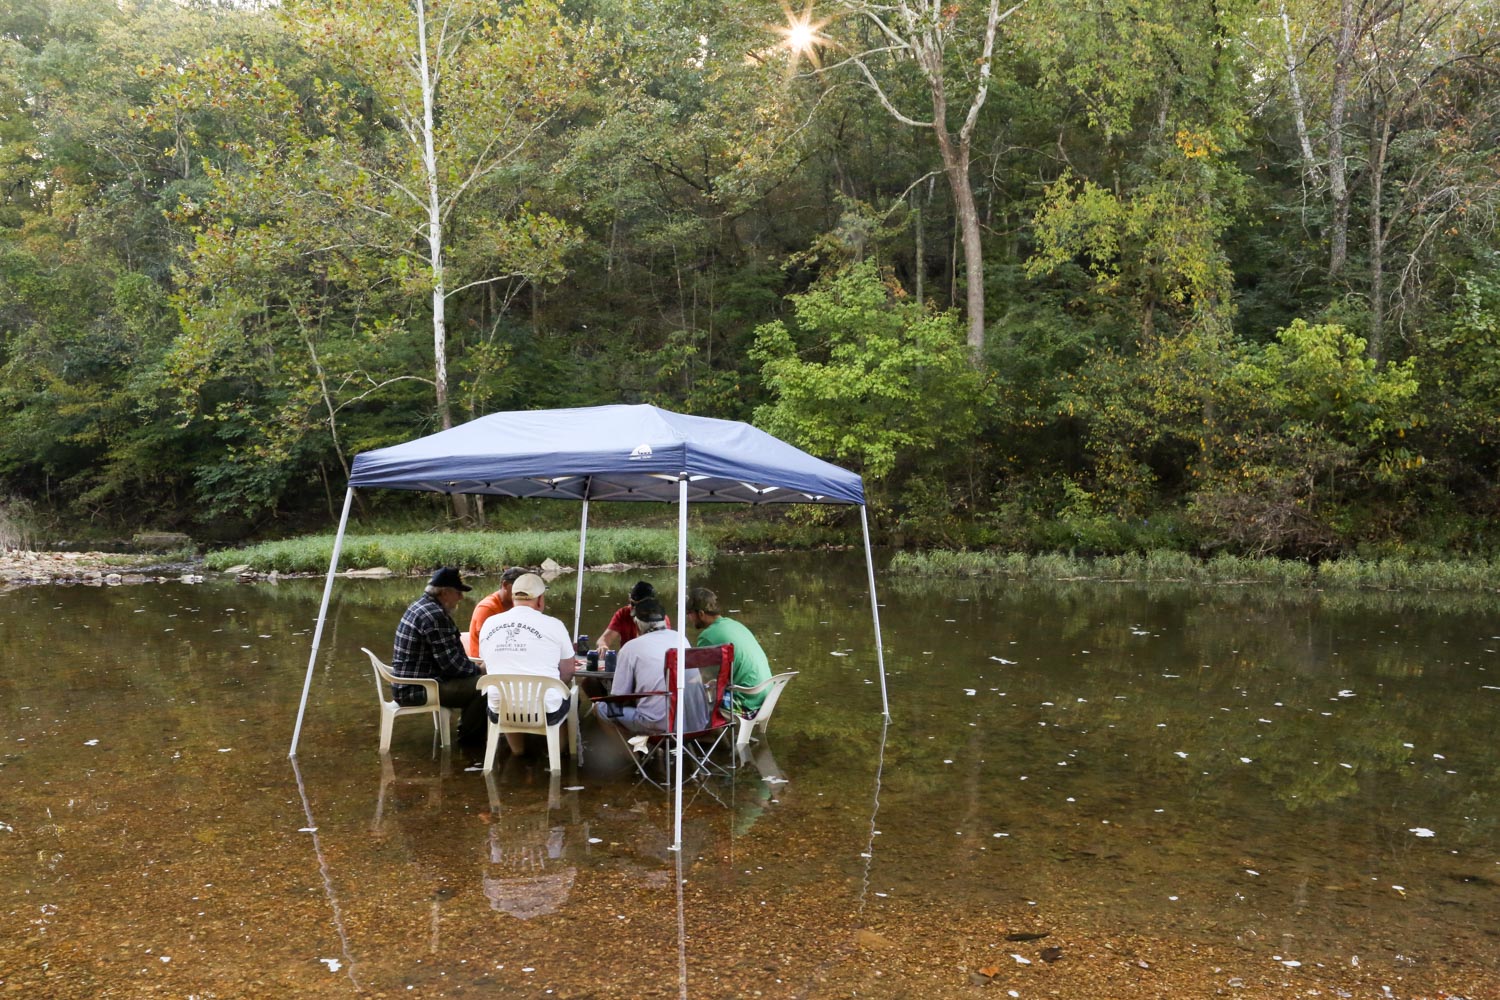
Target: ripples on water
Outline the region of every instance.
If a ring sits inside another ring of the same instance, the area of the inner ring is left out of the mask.
[[[321,584],[31,588],[1,594],[0,985],[24,996],[200,996],[514,993],[545,996],[906,995],[898,981],[972,990],[966,970],[1004,960],[1006,984],[1026,995],[1045,986],[1041,946],[1094,945],[1128,936],[1216,950],[1217,986],[1334,969],[1368,983],[1500,986],[1500,797],[1500,640],[1492,603],[1403,605],[1383,598],[1192,588],[881,580],[893,724],[883,734],[863,572],[856,556],[737,558],[694,574],[756,631],[778,668],[801,671],[740,778],[689,794],[682,852],[672,852],[670,800],[617,768],[595,736],[585,766],[553,780],[536,761],[507,761],[490,780],[434,748],[426,719],[398,720],[392,758],[379,759],[371,677],[358,648],[381,650],[419,581],[339,582],[295,772],[286,757]],[[636,576],[593,576],[582,631],[597,634]],[[571,583],[559,581],[552,608],[571,616]],[[1006,943],[1016,930],[1051,934],[1033,943]]]

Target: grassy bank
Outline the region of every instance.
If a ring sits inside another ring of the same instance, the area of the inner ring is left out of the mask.
[[[566,567],[576,564],[578,549],[578,530],[567,531],[415,532],[347,535],[340,560],[341,570],[386,567],[397,573],[421,573],[440,565],[455,565],[470,573],[495,574],[512,565],[536,566],[549,558]],[[244,564],[258,571],[323,573],[327,570],[335,537],[331,534],[295,538],[212,552],[204,558],[206,567],[217,571]],[[589,531],[586,557],[589,564],[626,563],[638,565],[663,565],[675,563],[677,555],[677,531],[660,528],[602,528]],[[710,562],[718,550],[709,540],[689,536],[689,559],[696,563]]]
[[[1314,566],[1301,561],[1221,555],[1205,560],[1178,551],[1158,550],[1148,552],[1086,558],[1063,554],[1031,555],[1020,553],[937,551],[898,554],[889,567],[892,573],[906,575],[1115,580],[1269,584],[1327,588],[1346,587],[1389,590],[1468,591],[1500,589],[1500,560],[1426,560],[1342,558]]]

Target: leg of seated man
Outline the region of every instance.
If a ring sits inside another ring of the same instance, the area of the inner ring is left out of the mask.
[[[602,711],[595,714],[601,727],[621,732],[625,735],[646,733],[653,734],[658,731],[653,728],[647,728],[637,716],[637,709],[633,706],[611,706],[607,713]]]
[[[449,679],[439,683],[439,702],[444,708],[460,709],[459,736],[460,744],[470,748],[483,745],[485,736],[484,700],[478,696],[476,676]]]

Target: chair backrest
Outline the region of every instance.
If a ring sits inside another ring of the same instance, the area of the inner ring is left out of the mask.
[[[387,666],[369,648],[361,647],[362,651],[369,657],[373,669],[378,698],[382,703],[393,701],[394,697],[391,686],[398,682]]]
[[[716,729],[730,724],[730,718],[724,713],[725,694],[732,681],[732,671],[734,656],[734,647],[731,642],[719,645],[700,647],[688,647],[686,651],[686,669],[698,669],[701,676],[706,676],[710,687],[711,705],[709,728]],[[665,673],[669,695],[669,720],[676,720],[677,664],[677,649],[667,651]]]
[[[498,713],[502,724],[509,723],[529,725],[545,724],[547,713],[545,699],[546,691],[557,690],[565,700],[570,692],[569,687],[556,678],[527,674],[483,674],[476,684],[482,695],[492,688],[500,692],[500,705]]]
[[[789,671],[773,676],[763,701],[756,713],[757,718],[769,719],[782,692],[791,679],[798,675],[798,671]]]

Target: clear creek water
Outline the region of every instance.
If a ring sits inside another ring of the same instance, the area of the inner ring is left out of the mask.
[[[1480,597],[1418,599],[1188,587],[880,579],[892,722],[884,727],[864,571],[857,554],[727,558],[692,573],[761,638],[777,670],[798,670],[768,731],[734,779],[689,790],[682,852],[672,852],[670,799],[635,779],[589,727],[586,761],[552,780],[538,759],[507,759],[487,781],[460,752],[439,753],[426,719],[398,719],[391,757],[377,754],[377,713],[364,645],[387,657],[394,623],[421,581],[338,581],[296,766],[287,757],[322,582],[19,588],[0,594],[0,992],[26,997],[505,996],[541,997],[962,996],[986,987],[1006,996],[1500,996],[1500,605]],[[587,577],[583,631],[597,635],[637,575],[650,577],[673,605],[671,570]],[[573,583],[556,582],[549,611],[571,620]]]

